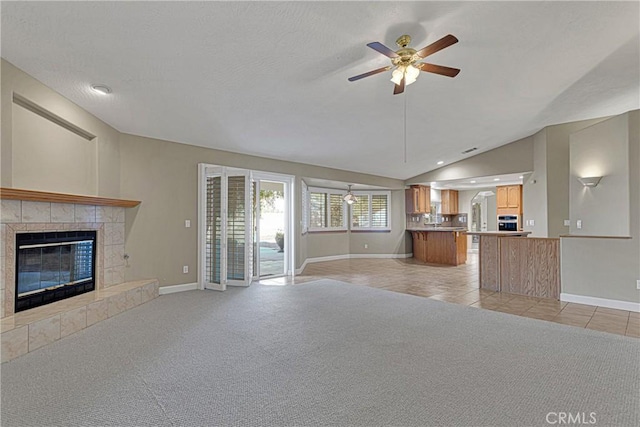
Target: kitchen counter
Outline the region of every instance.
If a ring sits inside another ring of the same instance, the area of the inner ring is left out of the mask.
[[[405,230],[410,231],[416,231],[435,232],[440,232],[461,231],[466,231],[466,228],[462,227],[435,227],[433,228],[408,228]]]
[[[475,231],[469,231],[465,233],[469,235],[490,236],[527,236],[533,232],[530,231],[479,231],[481,232]]]
[[[494,231],[490,232],[467,232],[466,235],[479,235],[479,288],[500,292],[537,297],[558,299],[560,286],[559,253],[559,238],[542,238],[528,237],[531,231]]]
[[[413,241],[413,257],[425,263],[451,265],[455,266],[466,263],[467,251],[467,236],[463,233],[467,230],[462,227],[438,227],[436,228],[416,228],[406,229],[411,233]]]

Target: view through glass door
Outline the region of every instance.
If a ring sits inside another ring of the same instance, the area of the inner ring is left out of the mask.
[[[286,247],[285,243],[286,217],[285,188],[285,183],[258,179],[254,183],[254,275],[261,278],[282,276],[286,274],[285,263],[285,253]]]

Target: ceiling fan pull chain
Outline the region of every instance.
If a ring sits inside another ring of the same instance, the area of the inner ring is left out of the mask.
[[[407,113],[406,114],[407,108],[407,95],[408,94],[404,93],[404,162],[406,165],[407,161],[407,131],[406,127]]]

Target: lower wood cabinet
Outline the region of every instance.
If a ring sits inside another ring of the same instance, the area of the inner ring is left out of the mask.
[[[449,265],[458,265],[466,263],[467,255],[467,235],[460,231],[411,231],[413,240],[413,257],[423,262],[427,263]]]

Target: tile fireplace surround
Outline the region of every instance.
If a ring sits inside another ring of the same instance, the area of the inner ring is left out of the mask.
[[[105,206],[84,204],[2,199],[0,214],[0,316],[2,324],[2,341],[3,347],[11,347],[12,335],[17,335],[21,330],[30,331],[44,321],[41,317],[50,311],[58,313],[46,321],[60,324],[60,319],[67,319],[69,314],[76,316],[83,310],[88,318],[92,307],[104,307],[107,311],[97,319],[102,320],[134,307],[158,296],[158,283],[156,279],[134,282],[124,283],[124,268],[125,208],[117,206]],[[14,314],[15,294],[15,234],[25,232],[68,231],[72,230],[96,230],[95,290],[91,292],[54,303]],[[30,344],[28,349],[16,353],[24,354],[32,349]],[[3,362],[14,357],[5,357],[3,348]],[[95,322],[95,318],[92,322],[85,321],[85,327]],[[42,345],[34,345],[34,350]]]

